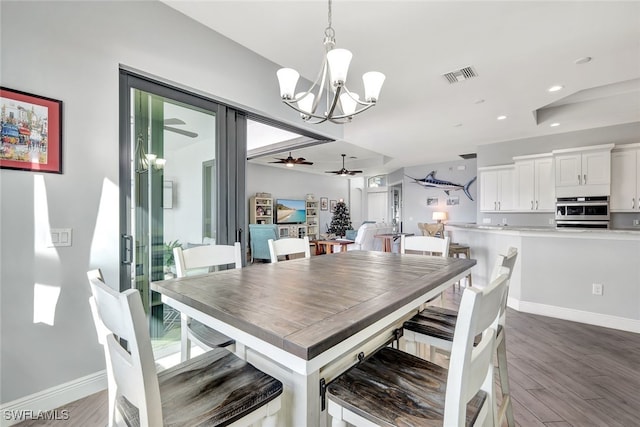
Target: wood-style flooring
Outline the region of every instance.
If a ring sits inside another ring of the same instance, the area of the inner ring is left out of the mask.
[[[640,427],[640,335],[621,331],[517,312],[509,309],[507,316],[507,345],[510,380],[515,418],[518,425],[524,427],[585,427],[589,426],[608,427]],[[28,421],[18,424],[20,427],[41,426],[101,427],[107,424],[106,392],[101,392],[70,404],[63,408],[69,411],[69,421]],[[445,293],[444,306],[456,307],[461,295],[460,289],[450,289]]]

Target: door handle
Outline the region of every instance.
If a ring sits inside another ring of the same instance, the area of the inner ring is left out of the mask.
[[[122,240],[122,251],[121,258],[123,264],[131,264],[133,261],[133,236],[129,235],[123,235],[121,236]]]
[[[242,243],[242,236],[243,230],[242,228],[238,228],[237,233],[237,240],[235,241]]]
[[[539,202],[536,200],[535,206],[535,210],[538,210],[538,206]]]
[[[581,176],[579,173],[578,176],[579,185],[582,185]]]
[[[494,210],[497,210],[497,203],[498,202],[494,201]]]
[[[535,209],[534,208],[534,203],[532,199],[531,204],[531,210]]]
[[[585,186],[587,183],[587,176],[588,175],[584,174],[584,179],[583,179]]]
[[[502,202],[498,201],[498,210],[501,210],[501,203]]]

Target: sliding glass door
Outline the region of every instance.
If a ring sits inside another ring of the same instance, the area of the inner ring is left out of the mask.
[[[239,241],[246,247],[242,227],[245,222],[244,203],[246,144],[246,119],[242,113],[208,99],[121,70],[120,88],[121,130],[121,164],[120,168],[121,206],[121,289],[135,288],[139,290],[149,317],[151,335],[153,339],[167,341],[166,337],[179,339],[179,315],[162,304],[158,295],[150,290],[150,282],[172,277],[175,273],[172,248],[176,246],[185,248],[209,243],[228,244]]]

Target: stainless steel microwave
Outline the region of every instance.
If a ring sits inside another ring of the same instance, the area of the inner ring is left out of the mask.
[[[574,227],[597,228],[608,228],[610,218],[609,203],[609,196],[591,197],[572,197],[558,198],[556,204],[556,223],[558,227]]]

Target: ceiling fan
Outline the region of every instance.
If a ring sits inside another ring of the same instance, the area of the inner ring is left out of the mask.
[[[187,123],[182,120],[177,118],[169,118],[164,120],[164,129],[187,137],[194,138],[198,137],[198,133],[178,128],[172,127],[172,125],[184,125]]]
[[[314,162],[309,162],[305,160],[306,159],[301,157],[296,159],[295,159],[291,156],[291,152],[289,152],[289,156],[285,159],[280,158],[276,158],[277,161],[273,162],[269,162],[269,163],[273,163],[284,164],[288,167],[292,167],[297,164],[310,165],[314,164],[312,163]]]
[[[364,171],[360,170],[354,170],[350,171],[345,168],[345,160],[346,154],[341,154],[342,158],[342,169],[335,171],[325,171],[325,173],[333,173],[342,176],[354,175],[358,173],[362,173]]]

